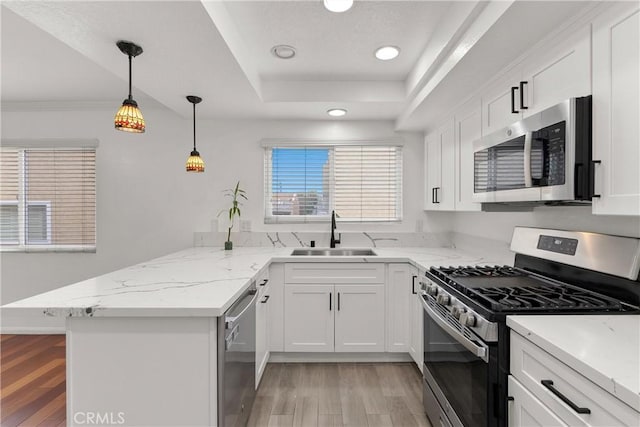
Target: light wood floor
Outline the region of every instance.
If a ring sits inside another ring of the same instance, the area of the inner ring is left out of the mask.
[[[248,425],[261,427],[296,426],[310,427],[317,426],[402,426],[431,426],[423,413],[421,375],[414,365],[407,363],[371,363],[307,364],[269,364],[262,379]],[[0,335],[0,423],[1,427],[26,426],[66,426],[65,335]]]
[[[258,391],[248,426],[266,426],[270,427],[291,426],[311,427],[316,426],[355,426],[359,427],[374,426],[430,426],[424,412],[422,401],[422,384],[421,375],[414,365],[407,363],[376,363],[302,364],[268,364]]]
[[[65,335],[0,335],[0,423],[1,427],[24,426],[65,426],[66,410],[65,394],[66,390],[65,373]]]

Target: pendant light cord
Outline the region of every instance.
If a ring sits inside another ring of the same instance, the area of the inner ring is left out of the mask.
[[[128,54],[129,62],[129,100],[132,100],[132,56]]]
[[[194,102],[193,107],[193,129],[194,147],[194,151],[198,151],[196,149],[196,115],[195,111],[196,109],[196,105]]]

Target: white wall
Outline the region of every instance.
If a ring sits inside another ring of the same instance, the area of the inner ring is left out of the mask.
[[[222,190],[230,187],[240,180],[250,199],[243,208],[243,219],[251,220],[253,230],[328,230],[327,224],[263,225],[263,151],[259,144],[262,138],[341,139],[381,139],[401,136],[406,143],[404,151],[404,222],[386,225],[344,225],[340,229],[412,232],[416,230],[416,221],[424,222],[425,231],[445,231],[449,229],[449,218],[425,219],[421,209],[423,189],[422,135],[415,133],[395,134],[392,122],[306,121],[198,121],[198,148],[206,163],[206,172],[202,174],[187,174],[184,169],[192,142],[191,120],[162,109],[143,109],[148,126],[146,134],[136,135],[115,131],[112,124],[116,106],[108,110],[28,112],[2,112],[2,138],[98,138],[100,143],[97,153],[97,254],[61,253],[2,253],[0,257],[0,297],[3,304],[47,291],[193,245],[193,231],[209,231],[218,212],[229,203],[222,197]],[[26,330],[30,327],[61,327],[63,319],[41,318],[21,319],[2,313],[2,327],[6,330]],[[221,221],[219,230],[226,225]]]

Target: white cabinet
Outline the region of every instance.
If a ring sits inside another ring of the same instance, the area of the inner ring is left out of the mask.
[[[271,287],[269,283],[268,270],[263,273],[258,275],[256,282],[258,294],[258,300],[256,306],[256,388],[257,388],[269,358],[269,343],[270,331],[269,322],[270,318],[269,313],[270,304],[269,303],[271,299],[270,292]]]
[[[335,352],[385,352],[385,315],[384,285],[343,285],[335,285],[336,306],[335,315]]]
[[[334,352],[334,286],[325,284],[310,284],[294,285],[286,284],[285,289],[285,313],[284,350],[288,352]]]
[[[385,265],[381,263],[363,263],[286,263],[285,268],[284,305],[284,352],[382,352],[385,348]]]
[[[425,210],[454,210],[455,206],[455,162],[454,131],[453,120],[448,120],[445,124],[425,138],[425,176],[426,180],[425,193]]]
[[[509,395],[515,398],[514,394],[518,394],[521,386],[537,399],[545,409],[559,419],[563,423],[547,425],[592,426],[596,427],[623,426],[638,426],[640,422],[640,414],[632,408],[586,377],[574,370],[570,366],[519,334],[511,330],[510,337],[510,371],[513,378],[509,383]],[[527,404],[520,403],[528,408],[529,414],[543,416],[542,410],[531,403]],[[536,421],[546,425],[547,420],[553,420],[546,415]],[[514,417],[514,425],[533,425],[529,423],[517,424]]]
[[[386,338],[387,336],[386,351],[391,352],[401,352],[405,353],[409,351],[409,346],[411,333],[410,318],[411,314],[410,309],[413,293],[418,291],[417,272],[415,268],[406,263],[389,263],[388,269],[386,293],[387,313]]]
[[[524,64],[522,68],[522,77],[524,96],[524,105],[519,105],[524,117],[534,114],[572,97],[588,96],[591,92],[591,47],[590,28],[586,26],[575,32],[554,47],[545,50],[543,55],[534,54]]]
[[[595,192],[601,196],[593,199],[593,213],[609,215],[640,215],[640,116],[640,18],[637,2],[631,2],[612,9],[610,13],[601,15],[593,25],[593,158],[600,162],[595,165]]]
[[[481,138],[482,134],[481,104],[479,100],[473,100],[455,113],[455,176],[456,180],[455,191],[455,211],[477,211],[481,210],[481,204],[472,201],[474,186],[474,161],[473,142]]]
[[[517,69],[498,81],[482,94],[482,134],[487,135],[492,133],[521,119],[522,115],[520,108],[520,92],[521,70]]]
[[[284,269],[285,264],[281,263],[273,263],[269,269],[269,293],[270,297],[268,303],[267,317],[268,319],[268,335],[267,344],[270,352],[280,352],[284,351],[284,282],[285,278]]]
[[[509,412],[509,418],[508,427],[564,427],[568,425],[563,423],[557,416],[519,383],[511,374],[508,378],[508,387],[510,398],[508,412]]]
[[[409,353],[419,369],[422,373],[423,367],[423,361],[424,357],[423,350],[423,308],[420,300],[421,296],[418,290],[419,286],[419,278],[424,276],[424,274],[413,269],[412,273],[417,275],[418,279],[416,285],[416,294],[412,294],[410,300],[409,315],[410,313],[410,330]]]

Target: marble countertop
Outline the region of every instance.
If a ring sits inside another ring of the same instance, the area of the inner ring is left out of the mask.
[[[332,256],[290,256],[292,248],[240,247],[228,252],[216,247],[199,247],[188,249],[119,270],[5,305],[1,308],[22,315],[38,315],[68,317],[114,317],[221,316],[250,284],[252,279],[272,262],[408,262],[425,270],[432,266],[447,265],[494,264],[489,260],[454,249],[442,248],[374,248],[377,256],[358,257]]]
[[[507,325],[511,328],[618,398],[640,413],[640,315],[548,315],[546,316],[507,316]]]

